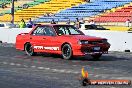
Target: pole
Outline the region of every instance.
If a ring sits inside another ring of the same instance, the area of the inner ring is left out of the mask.
[[[11,11],[12,18],[11,23],[14,24],[14,0],[12,0],[12,4]]]

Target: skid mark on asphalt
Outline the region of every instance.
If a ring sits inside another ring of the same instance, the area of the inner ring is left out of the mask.
[[[22,66],[20,67],[31,68],[41,70],[45,70],[54,72],[58,73],[62,73],[73,74],[77,74],[81,75],[81,72],[72,70],[60,69],[53,69],[45,67],[38,66],[40,67],[33,65],[29,66],[24,64],[24,65],[16,63],[2,62],[0,62],[1,63],[7,65],[9,65],[18,67]],[[100,79],[104,78],[108,78],[110,76],[101,75],[99,74],[89,73],[89,76],[95,78],[102,78]]]
[[[45,67],[38,67],[33,65],[31,66],[24,65],[16,63],[12,63],[4,62],[0,62],[1,63],[5,65],[17,66],[18,67],[22,66],[26,68],[34,68],[40,70],[48,70],[54,72],[62,73],[66,73],[79,74],[80,72],[72,70],[58,69],[53,69]]]
[[[81,76],[81,72],[79,71],[64,69],[57,69],[51,68],[40,66],[30,65],[30,66],[25,64],[21,64],[12,62],[8,62],[4,61],[2,62],[0,62],[1,63],[5,65],[7,65],[19,67],[31,68],[40,70],[44,70],[51,71],[56,73],[60,73],[75,74],[80,74]],[[105,67],[92,67],[89,65],[85,65],[84,67],[88,68],[86,69],[91,69],[95,71],[91,73],[90,72],[89,76],[95,78],[96,79],[97,78],[101,79],[99,78],[104,79],[109,79],[110,77],[110,79],[114,78],[118,79],[119,77],[119,80],[121,76],[113,76],[113,77],[108,74],[109,75],[105,74],[97,74],[93,73],[97,70],[97,71],[100,70],[104,70],[105,71],[112,70]],[[113,72],[119,72],[116,70],[112,69]],[[78,65],[72,65],[73,67]]]
[[[61,73],[74,74],[81,74],[81,72],[72,70],[58,69],[53,69],[45,67],[38,67],[34,65],[29,66],[16,63],[0,62],[2,63],[2,64],[14,66],[20,67],[21,66],[27,68],[32,68],[40,70],[46,70],[54,72]],[[95,78],[101,77],[102,79],[102,76],[90,73],[89,72],[89,76],[93,76]],[[104,75],[103,77],[105,77]]]
[[[20,67],[31,68],[41,70],[45,70],[54,72],[58,73],[62,73],[73,74],[77,74],[81,75],[81,71],[69,70],[63,69],[59,69],[51,68],[40,66],[31,65],[29,66],[30,65],[16,63],[11,62],[7,62],[3,61],[5,62],[0,62],[1,64],[13,66]],[[99,78],[103,79],[110,79],[114,78],[118,79],[119,78],[120,80],[121,75],[120,77],[115,75],[113,77],[107,74],[101,74],[89,73],[89,77],[91,78],[92,77],[96,79],[97,78],[101,79]],[[109,69],[104,68],[106,67],[99,68],[95,67],[97,68],[91,68],[91,66],[90,66],[86,68],[91,69],[98,70],[103,69],[107,71]]]

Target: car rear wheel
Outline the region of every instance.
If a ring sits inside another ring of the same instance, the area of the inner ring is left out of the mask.
[[[35,54],[35,53],[31,44],[30,43],[26,43],[25,46],[25,50],[26,54],[30,56],[34,56]]]
[[[99,60],[102,55],[103,54],[94,54],[96,55],[92,55],[93,59],[95,60]]]
[[[65,44],[62,48],[62,55],[63,59],[67,59],[68,60],[69,58],[70,60],[73,54],[72,53],[72,49],[70,45],[69,44]]]

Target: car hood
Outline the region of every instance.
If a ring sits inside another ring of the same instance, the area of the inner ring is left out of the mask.
[[[85,35],[63,35],[63,37],[68,37],[73,39],[74,37],[74,39],[83,40],[91,40],[89,41],[96,40],[101,40],[106,38],[104,38],[98,37]]]

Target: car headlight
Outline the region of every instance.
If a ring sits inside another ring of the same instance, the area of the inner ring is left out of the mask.
[[[108,39],[104,39],[103,38],[102,43],[108,43],[107,40]]]
[[[89,44],[88,40],[81,40],[80,39],[79,44]]]

